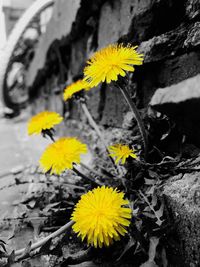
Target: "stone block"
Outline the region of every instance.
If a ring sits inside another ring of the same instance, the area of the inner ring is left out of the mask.
[[[175,176],[168,180],[164,187],[163,191],[168,207],[172,213],[173,224],[176,225],[176,229],[180,243],[181,253],[183,256],[185,262],[185,266],[192,266],[197,267],[200,263],[200,181],[199,172],[194,172],[192,173],[187,173],[183,175],[179,175]]]

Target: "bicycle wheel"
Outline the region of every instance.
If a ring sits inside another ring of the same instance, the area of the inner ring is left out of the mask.
[[[5,107],[18,111],[26,106],[28,99],[28,93],[27,89],[25,85],[25,73],[34,55],[34,50],[41,34],[45,31],[47,23],[51,16],[54,0],[38,0],[32,4],[30,8],[28,8],[16,24],[11,33],[6,44],[5,50],[3,52],[3,56],[1,60],[0,71],[0,89],[1,95],[0,95],[2,103]]]

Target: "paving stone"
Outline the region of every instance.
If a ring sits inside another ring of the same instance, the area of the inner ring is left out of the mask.
[[[0,189],[4,188],[6,189],[2,190],[0,195],[1,211],[1,215],[5,212],[10,212],[9,208],[13,201],[21,197],[21,191],[27,190],[27,186],[25,185],[13,188],[6,188],[4,187],[8,186],[14,182],[14,178],[13,174],[18,173],[24,169],[28,166],[33,165],[38,165],[38,161],[40,156],[42,152],[49,142],[49,141],[39,136],[35,136],[31,137],[27,135],[27,121],[30,116],[26,116],[23,118],[17,118],[12,120],[0,119],[0,145],[1,149],[0,158]]]

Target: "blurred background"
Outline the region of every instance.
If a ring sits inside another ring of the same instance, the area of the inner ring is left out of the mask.
[[[39,137],[31,140],[27,137],[26,128],[27,121],[30,116],[46,109],[57,112],[65,117],[65,121],[57,131],[57,135],[74,135],[90,144],[97,151],[100,143],[84,114],[79,103],[72,98],[65,104],[63,100],[63,90],[67,85],[83,76],[83,70],[87,60],[93,52],[113,43],[120,43],[138,45],[138,51],[144,54],[144,64],[136,69],[134,73],[129,78],[128,89],[145,123],[149,136],[149,141],[151,148],[149,152],[149,162],[158,164],[164,159],[177,160],[198,158],[200,154],[200,45],[200,0],[194,0],[66,0],[0,0],[0,116],[0,170],[2,194],[0,195],[1,211],[5,219],[17,207],[13,204],[17,198],[20,204],[22,197],[27,191],[27,187],[15,186],[11,193],[10,185],[19,174],[12,171],[13,167],[21,167],[22,173],[27,164],[36,163],[40,154],[46,143]],[[171,266],[199,266],[200,258],[199,248],[200,244],[199,202],[195,200],[195,195],[199,186],[199,174],[187,173],[177,182],[176,172],[172,173],[169,167],[166,171],[171,180],[164,187],[167,205],[171,211],[173,225],[178,225],[175,233],[178,237],[176,253],[181,252],[181,257],[177,254],[170,259],[183,259],[184,264]],[[90,112],[104,134],[105,141],[109,144],[116,143],[140,143],[140,138],[134,118],[130,115],[130,111],[119,91],[112,84],[108,86],[104,84],[89,91],[85,96],[85,101]],[[143,173],[139,176],[132,176],[134,185],[136,177],[144,177]]]

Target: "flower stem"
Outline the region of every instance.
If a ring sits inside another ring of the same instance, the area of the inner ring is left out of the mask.
[[[95,180],[88,177],[73,166],[73,169],[72,169],[76,174],[80,176],[84,179],[89,181],[93,183],[95,183],[100,186],[102,186],[102,183],[95,181]]]
[[[99,137],[109,156],[109,158],[114,166],[115,166],[115,163],[112,157],[110,157],[109,152],[107,146],[107,145],[104,140],[104,138],[100,130],[99,129],[98,125],[96,123],[87,107],[87,105],[86,105],[84,100],[80,100],[81,106],[90,124],[94,129]]]
[[[35,243],[31,246],[30,251],[31,251],[40,247],[45,244],[48,240],[52,238],[52,239],[58,236],[63,233],[73,225],[75,223],[72,221],[70,221],[59,229],[48,236],[39,241]],[[19,256],[25,252],[26,248],[25,248],[15,251],[15,256]]]
[[[139,113],[136,107],[129,94],[129,93],[125,87],[121,87],[118,83],[117,85],[118,87],[121,91],[125,99],[134,115],[137,122],[140,133],[142,137],[143,144],[144,150],[144,156],[146,160],[148,149],[148,142],[146,133],[144,125]]]
[[[83,163],[80,163],[81,166],[87,170],[91,172],[95,175],[101,177],[103,177],[101,176],[103,175],[98,172],[92,169]]]
[[[92,173],[96,176],[100,177],[104,176],[103,177],[109,180],[111,177],[115,177],[117,176],[113,176],[111,173],[110,175],[107,171],[107,175],[104,175],[93,169],[92,169],[83,163],[80,163],[81,166],[87,170]],[[102,183],[101,185],[103,185]]]

